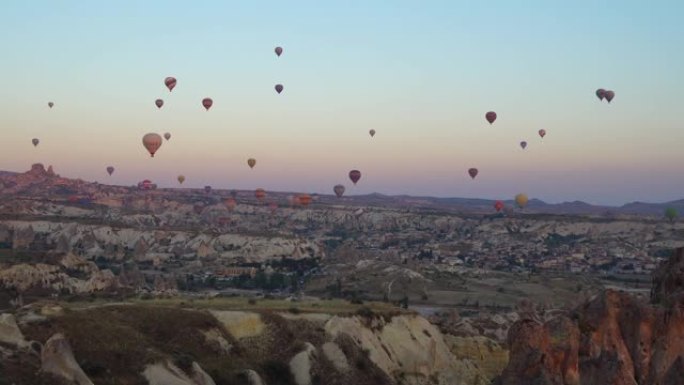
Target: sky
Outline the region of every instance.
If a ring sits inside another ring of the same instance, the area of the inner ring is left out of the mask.
[[[130,186],[147,177],[162,187],[176,187],[179,173],[187,177],[183,186],[269,190],[331,194],[334,184],[344,184],[351,195],[371,193],[509,199],[521,192],[548,202],[576,201],[613,205],[634,201],[661,202],[684,198],[684,129],[677,114],[684,96],[684,1],[589,0],[396,1],[154,1],[17,0],[0,2],[0,170],[27,171],[34,162],[52,166],[60,176]],[[170,132],[172,136],[152,159],[141,144],[143,134]],[[595,97],[597,87],[616,91],[610,105]],[[362,171],[362,179],[354,187],[347,175],[352,168]],[[179,79],[172,93],[163,84],[167,75]],[[492,109],[499,117],[492,126],[483,117]],[[207,96],[215,103],[207,112],[200,103]],[[474,180],[467,175],[472,166],[480,171]],[[258,161],[253,170],[246,165],[250,156]],[[161,110],[153,104],[158,97],[166,102]],[[278,82],[285,86],[280,96],[273,88]],[[277,58],[274,47],[283,46],[283,55]],[[104,170],[111,165],[117,169],[111,177]],[[548,132],[542,140],[536,132],[541,128]],[[41,139],[37,148],[31,144],[32,137]],[[524,151],[518,145],[523,139],[529,143]]]

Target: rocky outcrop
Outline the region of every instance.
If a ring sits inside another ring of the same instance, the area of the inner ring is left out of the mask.
[[[311,376],[312,360],[317,349],[310,343],[306,343],[304,350],[297,354],[291,359],[289,364],[290,370],[293,375],[297,385],[311,385]]]
[[[211,314],[220,322],[221,322],[231,335],[237,339],[259,336],[265,332],[266,327],[259,314],[255,313],[236,311],[211,311]]]
[[[4,344],[19,348],[23,348],[29,345],[27,341],[25,340],[23,335],[16,322],[15,317],[11,314],[0,314],[0,345]]]
[[[514,324],[509,333],[510,361],[498,382],[503,385],[528,383],[556,385],[615,385],[648,384],[671,385],[681,384],[684,354],[684,302],[681,293],[684,288],[683,249],[678,249],[673,257],[661,265],[653,277],[655,283],[652,294],[652,304],[622,292],[608,290],[573,311],[542,323],[537,320],[526,318]]]
[[[450,350],[457,360],[470,362],[477,368],[482,380],[488,382],[500,375],[508,363],[509,357],[508,350],[493,340],[482,336],[464,337],[458,337],[449,335],[445,335],[445,340]]]
[[[41,370],[44,372],[49,373],[66,380],[75,385],[93,385],[92,381],[86,375],[76,361],[72,352],[70,345],[63,335],[58,333],[54,335],[46,342],[42,352],[41,361],[42,359]]]

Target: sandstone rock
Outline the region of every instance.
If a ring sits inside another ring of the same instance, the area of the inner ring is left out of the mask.
[[[251,370],[246,370],[245,373],[249,383],[248,385],[265,385],[258,373],[253,370],[249,369]]]
[[[41,355],[42,364],[41,365],[41,370],[47,373],[50,373],[71,382],[76,385],[93,385],[92,381],[87,377],[74,358],[71,348],[67,340],[62,334],[59,333],[54,335],[46,342]]]
[[[312,360],[316,350],[314,346],[307,342],[304,350],[294,356],[289,363],[290,370],[294,378],[297,385],[311,385],[311,374]]]
[[[167,361],[149,365],[147,365],[142,373],[149,385],[197,385],[194,381],[187,376],[181,369]]]
[[[344,353],[341,349],[336,343],[332,342],[327,342],[322,345],[322,350],[326,357],[340,372],[346,372],[349,368],[349,364],[347,358]]]
[[[500,375],[508,363],[509,357],[508,351],[496,342],[483,336],[469,337],[459,337],[446,335],[445,339],[450,350],[454,355],[456,359],[464,361],[470,361],[478,368],[483,380],[490,381]]]
[[[256,313],[243,312],[239,311],[216,311],[212,310],[211,313],[228,331],[234,338],[239,339],[250,337],[256,337],[261,335],[266,330],[266,326],[261,319],[260,315]]]
[[[207,330],[202,332],[205,336],[208,343],[214,345],[216,348],[216,350],[221,352],[224,354],[229,354],[233,346],[225,339],[220,331],[214,328]]]
[[[197,362],[193,362],[192,367],[192,379],[196,385],[217,385],[214,381],[201,367]]]
[[[29,346],[29,343],[25,340],[23,335],[16,322],[15,318],[12,314],[4,313],[0,315],[0,344],[5,344],[12,345],[19,348],[24,348]]]

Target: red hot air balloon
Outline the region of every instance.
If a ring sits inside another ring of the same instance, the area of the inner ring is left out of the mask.
[[[345,187],[342,185],[338,185],[340,184],[336,185],[333,187],[334,192],[338,198],[342,197],[345,191]]]
[[[229,211],[233,211],[237,203],[236,203],[235,199],[231,198],[227,198],[224,202],[226,206]]]
[[[275,52],[278,57],[281,56],[282,52],[283,52],[283,48],[279,46],[275,48]]]
[[[494,207],[497,212],[501,211],[504,207],[505,206],[503,202],[499,200],[497,200],[494,205]]]
[[[605,92],[605,98],[608,103],[610,103],[613,99],[615,95],[614,91],[611,91],[609,90]]]
[[[284,88],[282,84],[276,84],[275,87],[275,89],[279,95],[282,92]]]
[[[111,176],[113,173],[115,169],[113,168],[115,167],[110,166],[109,165],[106,169],[109,175]]]
[[[50,107],[51,109],[54,105],[54,103],[52,102],[48,102],[49,109]]]
[[[546,136],[546,131],[544,129],[540,129],[538,132],[539,136],[542,138],[544,138],[545,134]]]
[[[202,104],[207,111],[210,109],[213,104],[213,100],[210,98],[205,98],[202,100]]]
[[[493,111],[488,111],[485,116],[487,121],[491,124],[497,119],[497,114]]]
[[[142,141],[144,146],[148,151],[153,158],[154,155],[160,147],[162,143],[162,137],[155,133],[149,133],[144,136]]]
[[[266,195],[266,193],[264,189],[262,188],[257,188],[255,191],[255,197],[260,201],[264,199]]]
[[[361,172],[357,170],[351,170],[349,173],[349,177],[354,184],[355,185],[361,177]]]
[[[303,206],[307,206],[311,203],[312,199],[310,195],[306,194],[303,194],[298,196],[298,203],[302,205]]]
[[[478,169],[476,168],[470,168],[468,171],[468,173],[473,180],[478,174]]]
[[[163,106],[164,102],[162,99],[157,99],[155,100],[155,104],[159,109]]]
[[[604,97],[605,99],[606,90],[601,88],[597,90],[596,91],[595,93],[599,100],[603,101]]]
[[[172,91],[176,84],[177,83],[176,78],[172,77],[167,77],[164,82],[169,91]]]
[[[525,141],[521,141],[520,144],[521,148],[524,149],[526,148],[527,144],[527,142]]]

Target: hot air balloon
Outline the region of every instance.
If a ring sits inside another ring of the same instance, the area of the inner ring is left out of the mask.
[[[275,52],[278,57],[282,54],[283,50],[283,48],[279,46],[275,48]]]
[[[335,185],[333,189],[334,191],[334,192],[338,198],[343,196],[343,195],[345,191],[345,187],[343,185],[337,184],[339,185]]]
[[[497,212],[501,211],[504,207],[504,203],[502,201],[498,200],[497,200],[494,205],[494,207]]]
[[[361,172],[357,170],[351,170],[349,173],[349,177],[353,183],[355,185],[361,177]]]
[[[171,134],[167,132],[167,133],[164,134],[164,138],[168,141],[171,137]]]
[[[148,151],[152,158],[162,144],[162,137],[155,133],[149,133],[144,136],[142,141],[144,146]]]
[[[164,82],[165,82],[166,87],[170,90],[171,92],[176,85],[176,79],[173,77],[167,77]]]
[[[528,202],[528,197],[524,194],[520,193],[522,194],[517,194],[515,197],[515,201],[519,208],[524,208]]]
[[[54,103],[52,102],[48,102],[49,109],[50,107],[51,109],[54,105]]]
[[[157,99],[155,100],[155,104],[159,109],[163,106],[164,102],[162,99]]]
[[[255,191],[255,197],[259,200],[261,201],[262,200],[265,198],[266,194],[265,190],[262,188],[257,188]]]
[[[376,132],[374,129],[371,129],[369,132],[370,136],[373,137],[374,137],[374,136]]]
[[[491,124],[497,119],[497,114],[493,111],[488,111],[485,116],[487,121]]]
[[[34,146],[35,148],[39,143],[40,142],[39,139],[35,138],[31,140],[33,141],[32,142]]]
[[[606,91],[605,89],[599,88],[601,89],[597,89],[595,93],[598,98],[599,98],[602,102],[605,97]]]
[[[256,162],[257,161],[253,158],[249,158],[247,162],[249,167],[252,168],[255,166]]]
[[[207,194],[211,192],[212,191],[212,187],[208,185],[204,187],[205,194],[206,192]]]
[[[298,203],[302,205],[303,206],[307,206],[311,203],[312,199],[310,195],[306,194],[303,194],[298,196]]]
[[[615,95],[614,91],[610,91],[610,90],[605,92],[605,98],[609,104],[612,101]]]
[[[235,208],[237,203],[236,203],[235,199],[231,198],[227,198],[224,202],[228,210],[231,211]]]
[[[526,148],[527,144],[527,142],[525,141],[521,141],[520,144],[521,148],[524,149]]]
[[[275,89],[279,95],[282,92],[284,88],[282,84],[276,84],[275,87]]]
[[[114,167],[110,166],[109,165],[106,169],[106,170],[110,176],[112,175],[115,169]]]
[[[183,184],[184,180],[185,182],[185,177],[183,175],[179,175],[177,178],[178,182],[181,184]]]
[[[542,138],[544,138],[545,134],[546,136],[546,131],[544,129],[540,129],[538,132],[539,136]]]
[[[468,171],[468,173],[473,180],[478,174],[478,169],[476,168],[470,168]]]
[[[207,111],[210,109],[213,104],[213,100],[210,98],[205,98],[202,100],[202,104]]]

